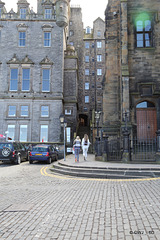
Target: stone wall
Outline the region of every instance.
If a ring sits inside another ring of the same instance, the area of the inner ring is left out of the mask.
[[[40,141],[40,125],[48,125],[48,141],[53,142],[60,141],[61,128],[60,125],[59,117],[63,110],[64,84],[64,52],[66,48],[67,28],[57,26],[53,8],[51,19],[45,19],[44,14],[44,10],[36,13],[29,9],[28,8],[28,3],[26,3],[27,9],[27,14],[26,19],[20,19],[19,12],[15,14],[12,10],[10,13],[3,12],[2,18],[0,20],[0,29],[1,33],[0,44],[0,119],[0,133],[4,135],[8,125],[15,125],[15,140],[19,140],[20,125],[28,125],[27,141]],[[29,68],[31,73],[30,76],[30,87],[28,91],[22,91],[22,68]],[[18,68],[18,89],[15,91],[10,91],[10,68]],[[50,91],[42,91],[42,69],[50,69]],[[19,47],[19,32],[23,31],[26,33],[26,43],[24,47]],[[51,32],[51,44],[48,48],[44,46],[44,32]],[[28,106],[28,117],[21,117],[20,110],[21,106]],[[44,117],[41,116],[41,106],[48,106],[49,112],[48,116]],[[16,112],[15,116],[8,116],[9,106],[16,106]],[[67,7],[68,1],[64,1]],[[50,7],[54,7],[52,3]],[[69,15],[65,17],[68,19]]]
[[[158,129],[159,127],[159,103],[160,91],[159,87],[160,77],[159,61],[160,55],[159,44],[160,36],[159,38],[160,26],[160,14],[159,10],[160,4],[158,0],[153,1],[123,0],[109,0],[106,12],[106,74],[103,100],[104,122],[104,128],[107,133],[111,135],[121,134],[121,131],[124,126],[124,113],[127,112],[128,116],[128,124],[132,129],[136,128],[136,105],[140,102],[146,101],[151,102],[155,105],[157,115]],[[152,36],[153,44],[148,47],[136,47],[135,21],[141,14],[143,14],[143,18],[146,14],[149,16],[152,23]]]

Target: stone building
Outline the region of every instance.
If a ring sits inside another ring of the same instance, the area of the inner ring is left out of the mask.
[[[70,10],[70,0],[37,0],[37,14],[30,8],[27,0],[19,0],[17,3],[17,13],[12,10],[7,12],[5,8],[5,3],[0,0],[0,134],[8,132],[8,136],[15,140],[26,141],[33,141],[56,142],[60,141],[60,135],[61,129],[59,117],[61,113],[66,113],[68,122],[67,133],[68,142],[70,142],[73,134],[76,130],[77,112],[77,81],[78,77],[77,70],[77,57],[74,48],[67,48],[68,25]]]
[[[105,39],[104,35],[105,31],[105,22],[101,18],[97,18],[93,23],[93,28],[89,27],[83,28],[81,8],[77,6],[71,6],[71,12],[69,28],[69,44],[73,45],[76,50],[78,55],[79,71],[78,94],[78,105],[79,127],[78,134],[82,137],[85,132],[90,133],[90,127],[94,125],[94,111],[102,111],[102,103],[103,99],[102,94],[102,84],[103,78],[105,74]]]
[[[139,140],[156,137],[156,131],[160,129],[160,70],[159,66],[160,62],[160,4],[159,0],[149,1],[151,0],[109,0],[106,10],[106,74],[103,95],[103,125],[104,131],[110,136],[121,136],[125,124],[125,120],[127,120],[127,126],[133,136],[136,136]]]

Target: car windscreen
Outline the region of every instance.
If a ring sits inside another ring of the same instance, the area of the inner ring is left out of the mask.
[[[40,147],[33,147],[32,152],[47,152],[48,150],[48,148]]]
[[[0,148],[1,150],[5,148],[6,147],[12,149],[12,144],[10,143],[0,143]]]

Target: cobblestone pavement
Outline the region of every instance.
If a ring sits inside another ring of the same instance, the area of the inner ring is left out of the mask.
[[[11,240],[38,240],[36,239],[45,240],[104,240],[126,240],[135,239],[160,240],[160,180],[134,181],[127,180],[127,181],[120,180],[114,181],[110,180],[82,179],[65,177],[61,177],[51,174],[49,170],[50,165],[36,163],[31,165],[27,162],[20,165],[8,165],[0,164],[0,240],[6,239]]]

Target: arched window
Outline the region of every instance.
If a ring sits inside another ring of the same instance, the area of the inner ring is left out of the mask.
[[[155,105],[153,103],[146,101],[144,101],[142,102],[138,104],[137,104],[136,108],[155,108]]]

